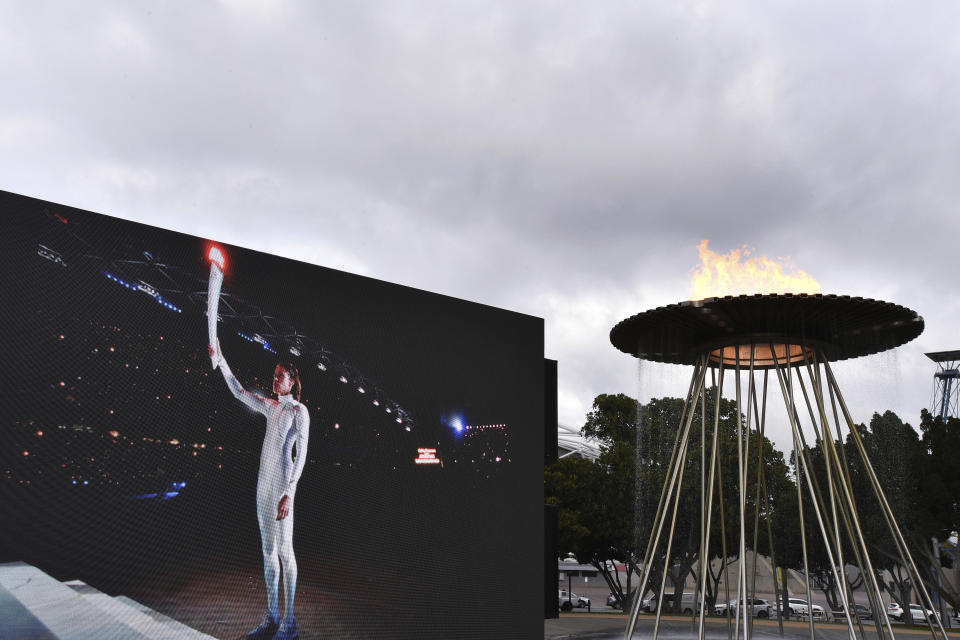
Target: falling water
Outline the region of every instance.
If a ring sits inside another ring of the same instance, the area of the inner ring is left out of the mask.
[[[643,410],[644,387],[651,364],[642,358],[637,358],[637,419],[636,440],[635,495],[634,512],[635,516],[634,539],[636,553],[641,553],[646,546],[646,540],[641,539],[642,524],[654,515],[646,512],[645,503],[642,497],[649,488],[643,485],[642,467],[649,445],[649,431],[645,429]]]
[[[901,415],[901,419],[917,426],[919,419],[919,409],[913,409],[922,405],[923,399],[918,398],[909,403],[911,412],[907,414],[901,413],[902,401],[902,380],[898,349],[890,349],[879,354],[880,366],[880,372],[885,380],[887,389],[884,395],[887,405],[883,409],[888,408]]]

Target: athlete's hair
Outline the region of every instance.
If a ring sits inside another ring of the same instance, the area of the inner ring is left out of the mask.
[[[293,383],[291,389],[291,393],[298,402],[300,401],[302,387],[299,372],[294,364],[287,362],[276,363],[285,370],[291,378]]]

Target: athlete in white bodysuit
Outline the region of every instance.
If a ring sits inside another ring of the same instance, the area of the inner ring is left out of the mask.
[[[290,394],[293,389],[299,398],[299,376],[294,366],[278,364],[274,372],[273,389],[278,399],[264,398],[245,390],[233,374],[219,349],[219,340],[218,349],[208,348],[211,358],[220,353],[216,361],[232,394],[245,405],[266,416],[266,429],[261,452],[257,490],[257,512],[262,544],[268,610],[261,625],[249,633],[247,638],[273,638],[277,640],[289,640],[297,636],[293,612],[297,575],[297,566],[293,549],[294,498],[297,484],[304,467],[308,443],[310,417],[307,408]],[[281,566],[283,571],[285,598],[285,610],[283,618],[279,617],[278,602],[279,577]]]

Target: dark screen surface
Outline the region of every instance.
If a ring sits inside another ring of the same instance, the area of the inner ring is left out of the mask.
[[[216,330],[225,356],[243,388],[268,398],[275,364],[289,361],[298,368],[310,424],[305,466],[294,498],[294,550],[299,568],[295,610],[302,637],[534,638],[542,631],[544,403],[543,323],[541,319],[218,243],[227,257]],[[237,402],[207,354],[207,251],[211,241],[0,191],[2,230],[4,397],[0,419],[0,561],[27,561],[60,580],[79,579],[111,595],[124,594],[213,636],[238,637],[258,623],[267,607],[256,509],[258,474],[266,420]]]

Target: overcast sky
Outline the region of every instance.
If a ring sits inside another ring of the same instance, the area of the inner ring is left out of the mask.
[[[841,2],[388,1],[376,2],[0,2],[0,188],[545,318],[547,357],[558,360],[560,422],[580,427],[595,395],[611,391],[646,397],[683,394],[690,371],[681,367],[647,366],[639,384],[637,362],[610,345],[608,332],[616,322],[635,313],[688,298],[701,239],[720,254],[747,244],[758,254],[785,258],[817,279],[825,292],[878,298],[909,306],[926,318],[926,332],[897,351],[844,365],[837,374],[858,421],[889,407],[916,426],[920,408],[930,405],[934,368],[923,352],[960,348],[957,249],[960,216],[960,3]]]

